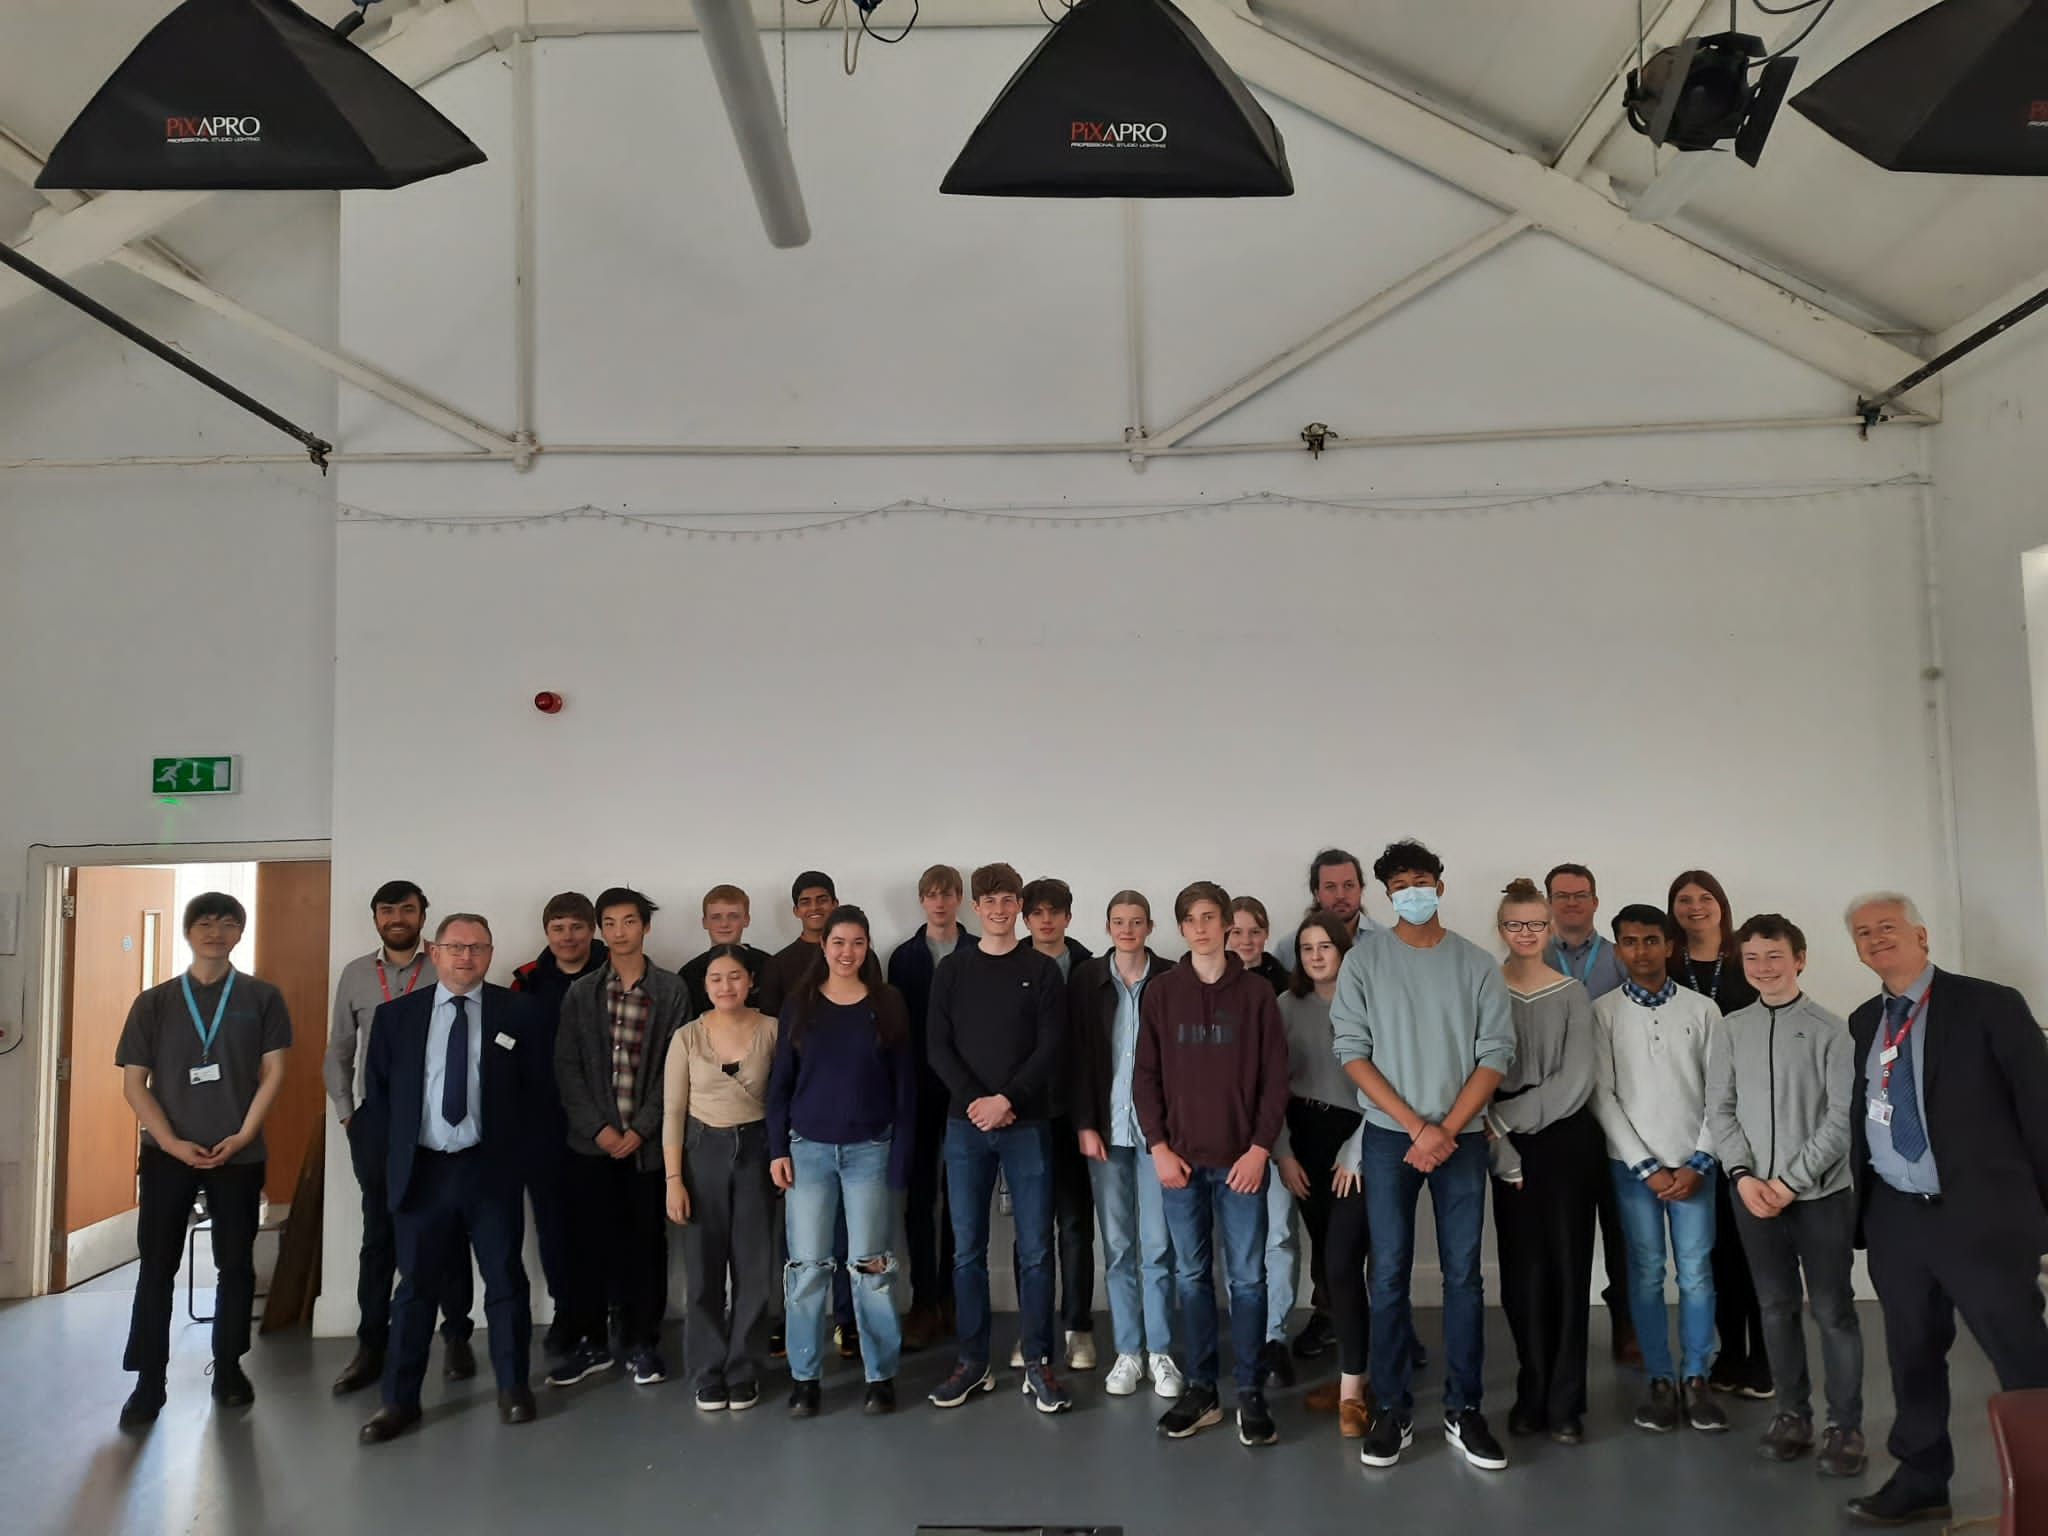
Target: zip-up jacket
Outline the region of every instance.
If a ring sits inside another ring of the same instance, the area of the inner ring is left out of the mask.
[[[1779,1179],[1800,1199],[1819,1199],[1848,1189],[1855,1054],[1847,1024],[1803,994],[1777,1009],[1760,1001],[1726,1016],[1723,1049],[1709,1058],[1709,1124],[1717,1154],[1732,1180],[1746,1172],[1764,1180]]]

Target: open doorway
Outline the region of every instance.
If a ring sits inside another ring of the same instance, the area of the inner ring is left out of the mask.
[[[268,1156],[257,1262],[261,1290],[276,1256],[277,1236],[312,1141],[322,1130],[321,1048],[327,991],[329,866],[324,860],[55,865],[57,900],[47,952],[57,956],[51,1009],[57,1045],[50,1192],[51,1233],[49,1291],[95,1282],[97,1290],[132,1285],[135,1258],[137,1124],[123,1094],[114,1052],[131,1005],[141,991],[177,976],[191,963],[180,920],[186,903],[202,891],[223,890],[240,900],[249,916],[234,964],[279,986],[295,1024],[284,1087],[264,1127]],[[210,1268],[209,1244],[192,1245],[195,1271]],[[211,1274],[194,1273],[187,1284],[210,1289]]]

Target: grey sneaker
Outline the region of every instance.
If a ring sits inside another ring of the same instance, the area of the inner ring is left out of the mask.
[[[1861,1476],[1867,1467],[1867,1456],[1863,1433],[1857,1429],[1844,1429],[1830,1424],[1823,1432],[1816,1467],[1822,1476],[1847,1478]]]
[[[1650,1381],[1647,1394],[1634,1413],[1633,1422],[1639,1428],[1655,1433],[1672,1433],[1679,1427],[1680,1415],[1675,1384],[1667,1378],[1657,1378]]]
[[[1794,1461],[1812,1449],[1814,1442],[1813,1424],[1810,1417],[1782,1411],[1774,1417],[1759,1441],[1759,1454],[1766,1459],[1782,1462]]]
[[[1705,1376],[1687,1378],[1683,1386],[1683,1394],[1686,1420],[1694,1430],[1705,1432],[1724,1432],[1730,1427],[1726,1413],[1713,1399],[1713,1394]]]

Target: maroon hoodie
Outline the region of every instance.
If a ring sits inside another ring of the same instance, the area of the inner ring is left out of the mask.
[[[1142,996],[1133,1090],[1135,1107],[1148,1147],[1163,1143],[1195,1166],[1225,1170],[1255,1144],[1270,1152],[1282,1129],[1289,1092],[1288,1056],[1284,1030],[1271,986],[1233,955],[1226,955],[1224,973],[1213,985],[1201,982],[1189,957],[1149,981]]]

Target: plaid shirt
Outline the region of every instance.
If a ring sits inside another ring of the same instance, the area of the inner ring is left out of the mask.
[[[611,1025],[612,1076],[616,1103],[621,1122],[630,1124],[636,1105],[636,1087],[652,1003],[643,986],[644,976],[628,989],[614,970],[608,978],[606,1003]]]

